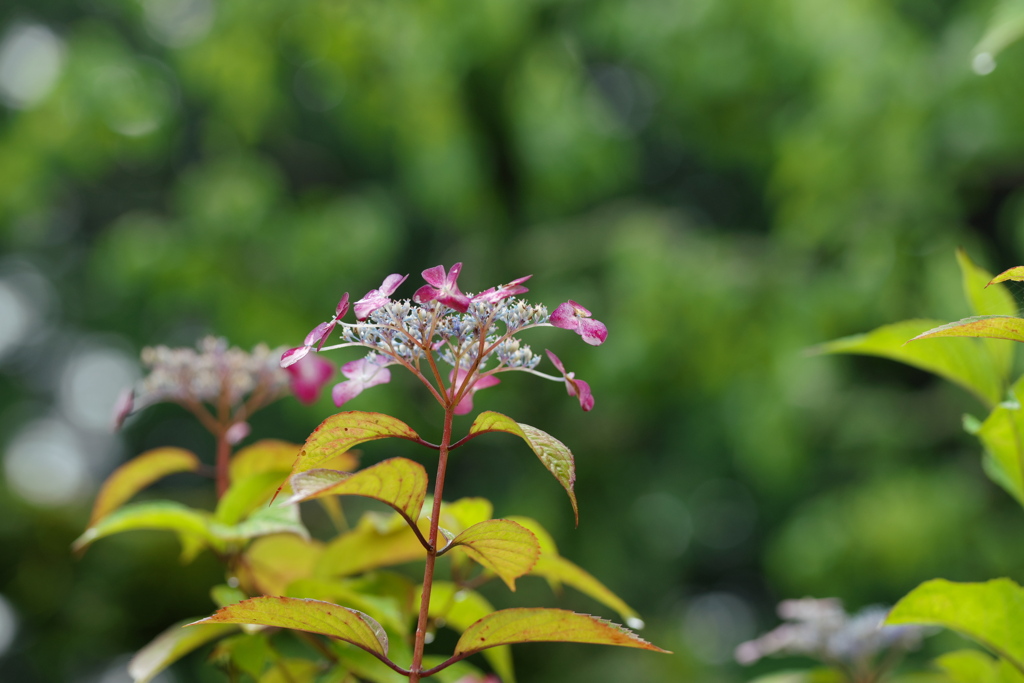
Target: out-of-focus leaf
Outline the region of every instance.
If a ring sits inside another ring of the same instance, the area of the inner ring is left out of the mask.
[[[214,586],[210,590],[210,595],[212,600],[218,607],[222,607],[242,601],[248,597],[244,592],[235,587],[224,584],[219,584]]]
[[[975,433],[985,448],[985,472],[996,482],[1017,499],[1020,503],[1024,504],[1024,437],[1024,413],[1018,400],[1003,402],[996,406]],[[1024,377],[1015,383],[1011,390],[1012,396],[1020,396],[1024,391]]]
[[[316,680],[319,670],[319,665],[315,662],[306,659],[290,658],[278,662],[259,678],[259,683],[311,683]]]
[[[180,472],[197,471],[200,466],[200,460],[192,452],[179,448],[167,447],[150,450],[130,460],[119,467],[108,477],[98,493],[90,518],[89,525],[93,526],[99,520],[118,508],[141,490],[167,475]]]
[[[335,643],[334,649],[342,666],[352,672],[361,680],[365,680],[374,683],[406,683],[408,679],[387,666],[377,658],[362,650],[348,646],[343,643]],[[391,645],[389,656],[393,661],[403,663],[410,662],[412,657],[411,650],[402,639],[396,639]]]
[[[909,320],[878,328],[868,333],[842,338],[814,347],[810,352],[821,353],[846,353],[878,356],[901,362],[936,374],[961,386],[974,394],[987,406],[994,406],[1003,396],[1003,379],[999,374],[992,358],[980,342],[968,339],[928,340],[907,344],[907,340],[942,325],[941,321],[925,320]]]
[[[322,468],[328,460],[344,453],[360,443],[386,438],[399,438],[416,441],[420,439],[418,434],[403,422],[386,414],[368,412],[350,411],[337,414],[327,418],[312,432],[301,449],[292,469],[293,474],[316,468]]]
[[[210,660],[223,666],[229,664],[256,680],[260,679],[272,654],[267,638],[266,631],[255,633],[243,633],[221,640],[214,649],[210,656]]]
[[[930,580],[915,588],[895,605],[886,620],[886,624],[937,624],[956,631],[978,642],[1015,666],[1020,672],[1024,673],[1024,613],[1024,589],[1010,579],[1002,578],[982,583],[956,583],[941,579]]]
[[[952,683],[1024,683],[1024,675],[1005,660],[995,659],[979,650],[960,650],[945,654],[936,658],[935,662]]]
[[[254,541],[245,551],[237,568],[238,578],[247,589],[267,595],[286,595],[290,584],[297,580],[309,577],[323,552],[323,542],[290,534],[278,534],[265,536]]]
[[[991,60],[1004,49],[1024,36],[1024,0],[1001,0],[993,12],[985,33],[974,49],[975,55],[986,54]],[[1018,267],[1009,270],[1013,271],[1023,267]]]
[[[556,554],[542,553],[530,574],[543,577],[548,580],[569,585],[617,612],[632,628],[640,628],[644,625],[637,612],[593,576],[573,563]]]
[[[321,634],[350,643],[380,657],[386,657],[388,649],[388,639],[382,627],[369,616],[347,608],[329,603],[313,600],[282,597],[263,596],[250,599],[222,608],[209,617],[192,623],[188,626],[215,623],[258,624]]]
[[[528,529],[510,520],[499,519],[480,522],[462,532],[450,543],[448,547],[460,547],[473,559],[499,576],[511,590],[515,591],[515,579],[529,572],[535,565],[540,554],[540,549],[537,539]]]
[[[491,604],[481,595],[475,591],[457,588],[455,583],[437,580],[432,587],[429,609],[429,615],[441,625],[447,626],[461,634],[479,620],[495,611]],[[510,646],[504,645],[484,650],[483,655],[488,661],[503,683],[515,683],[515,679]],[[421,594],[418,590],[413,604],[418,604],[421,598]]]
[[[226,525],[216,522],[210,524],[211,533],[217,538],[225,542],[240,542],[262,536],[281,533],[291,533],[307,539],[310,535],[301,522],[298,506],[279,504],[260,508],[244,521],[236,525]]]
[[[328,544],[317,566],[316,575],[325,577],[350,575],[376,568],[425,559],[425,551],[419,540],[400,515],[394,514],[392,522],[382,521],[379,515],[366,514],[353,530],[337,537]]]
[[[493,504],[488,500],[481,497],[467,497],[448,503],[443,503],[441,511],[441,525],[450,530],[458,533],[480,522],[490,519],[493,513]]]
[[[485,675],[480,669],[465,661],[461,661],[450,665],[440,672],[434,674],[429,678],[440,683],[459,683],[463,681],[481,681],[485,679]],[[429,669],[444,662],[446,658],[442,656],[434,655],[423,657],[423,669]],[[502,683],[515,683],[514,678],[508,678],[498,675]]]
[[[301,449],[301,445],[274,439],[264,439],[239,450],[232,458],[229,471],[232,482],[260,473],[273,471],[286,473],[290,472]],[[343,471],[352,471],[358,467],[358,452],[350,451],[338,454],[320,466]]]
[[[135,530],[167,530],[220,547],[220,540],[210,532],[210,513],[190,508],[174,501],[148,501],[126,505],[114,511],[89,528],[73,543],[72,548],[77,551],[83,549],[96,540],[120,532]]]
[[[353,474],[323,469],[314,469],[295,474],[291,479],[293,495],[288,502],[294,503],[330,495],[356,495],[375,499],[392,507],[405,516],[411,525],[418,520],[426,496],[428,476],[422,465],[404,458],[391,458]]]
[[[172,625],[134,655],[128,665],[128,672],[135,683],[146,683],[180,658],[207,643],[237,630],[238,626],[230,624],[207,624],[188,629],[181,628],[190,622],[186,620]]]
[[[268,471],[232,480],[231,485],[218,502],[214,515],[215,520],[226,525],[233,525],[238,523],[262,504],[267,502],[285,479],[279,471]]]
[[[624,627],[590,615],[580,614],[565,610],[545,608],[514,608],[495,612],[481,619],[466,630],[456,644],[455,655],[463,657],[494,646],[529,642],[570,642],[615,645],[662,652],[668,652],[649,643]]]
[[[753,679],[750,683],[845,683],[849,680],[844,673],[835,669],[817,668],[819,669],[777,672]]]
[[[574,488],[576,477],[574,459],[570,450],[561,442],[545,432],[525,424],[521,424],[502,414],[491,411],[485,411],[477,416],[470,428],[469,435],[475,435],[495,431],[499,431],[517,435],[527,443],[547,469],[551,472],[568,493],[574,512],[577,525],[579,520],[578,509]]]
[[[1018,309],[1016,302],[1006,286],[994,283],[990,273],[972,262],[964,249],[960,248],[956,252],[957,260],[961,271],[964,294],[975,315],[1002,315],[1011,316],[1016,314]],[[997,371],[1001,377],[1007,377],[1010,373],[1015,346],[1004,339],[991,339],[984,342],[993,358]]]

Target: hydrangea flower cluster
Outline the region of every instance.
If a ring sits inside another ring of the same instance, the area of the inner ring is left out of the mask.
[[[345,380],[334,387],[332,397],[339,407],[368,388],[391,381],[390,366],[402,366],[420,379],[443,407],[452,407],[455,415],[471,412],[473,393],[499,383],[498,373],[520,370],[553,381],[564,382],[569,395],[578,399],[583,410],[592,410],[594,401],[589,384],[567,371],[554,353],[546,352],[561,376],[550,375],[536,370],[543,358],[516,337],[519,333],[531,328],[547,326],[573,330],[590,345],[600,345],[607,339],[607,328],[574,300],[561,304],[550,314],[545,306],[532,304],[516,297],[529,290],[522,284],[532,276],[526,276],[476,294],[462,293],[457,281],[463,265],[458,262],[447,271],[440,265],[421,272],[426,284],[417,289],[410,300],[390,298],[409,275],[391,274],[378,287],[353,303],[356,323],[342,322],[349,308],[349,294],[343,294],[332,318],[311,330],[302,345],[288,350],[281,356],[281,366],[289,369],[312,353],[347,347],[363,347],[369,350],[368,356],[341,366]],[[340,325],[342,343],[325,346],[330,335]],[[444,373],[437,366],[438,359],[452,368]]]
[[[754,640],[745,642],[736,647],[735,656],[740,664],[752,664],[765,656],[777,654],[809,656],[825,663],[849,671],[863,672],[873,668],[878,655],[884,652],[899,653],[914,649],[920,644],[925,630],[917,626],[883,626],[889,610],[881,606],[870,606],[853,615],[846,613],[840,600],[833,598],[819,599],[805,598],[780,602],[776,611],[787,622]],[[893,665],[892,657],[886,657],[886,664]]]
[[[314,401],[319,388],[334,373],[331,365],[321,359],[313,358],[284,370],[279,366],[280,349],[270,349],[266,344],[259,344],[250,352],[228,345],[227,339],[209,336],[199,340],[196,348],[145,347],[140,357],[150,371],[137,387],[124,390],[115,409],[115,424],[118,428],[129,415],[150,405],[162,402],[176,402],[202,415],[213,417],[202,405],[214,406],[217,412],[229,411],[233,430],[232,440],[238,442],[248,431],[243,422],[247,416],[291,391],[306,403]]]

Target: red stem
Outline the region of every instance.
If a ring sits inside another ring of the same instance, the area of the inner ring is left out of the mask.
[[[435,563],[437,555],[437,539],[441,504],[454,415],[454,403],[449,403],[445,408],[444,428],[439,450],[439,460],[435,482],[433,503],[430,520],[427,554],[424,573],[421,602],[415,636],[413,658],[410,668],[410,683],[419,683],[422,672],[422,665]]]

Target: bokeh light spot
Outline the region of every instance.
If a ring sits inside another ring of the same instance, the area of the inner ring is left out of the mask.
[[[62,68],[64,53],[63,42],[48,28],[39,24],[21,24],[10,28],[0,44],[0,97],[7,106],[17,109],[26,109],[44,99],[54,86]]]

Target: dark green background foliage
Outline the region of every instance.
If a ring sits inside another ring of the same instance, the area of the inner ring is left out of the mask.
[[[5,451],[0,491],[0,592],[16,616],[16,637],[0,660],[0,679],[27,683],[119,681],[116,665],[174,620],[210,613],[206,588],[223,577],[209,556],[182,568],[171,536],[141,533],[104,540],[79,560],[69,554],[98,483],[120,460],[160,444],[182,445],[210,458],[213,443],[173,405],[149,410],[116,439],[103,431],[112,388],[144,344],[190,345],[204,333],[223,335],[236,345],[296,345],[347,290],[359,297],[390,272],[414,273],[439,263],[465,262],[462,288],[473,292],[533,272],[529,298],[552,306],[571,297],[589,307],[611,330],[601,349],[554,329],[535,334],[595,389],[596,410],[586,415],[559,387],[516,375],[477,397],[477,409],[496,409],[559,436],[577,454],[581,524],[575,531],[564,492],[518,443],[495,436],[458,452],[446,492],[492,497],[498,515],[531,514],[556,534],[561,553],[590,570],[647,617],[646,637],[678,654],[672,657],[588,646],[522,646],[516,655],[521,681],[738,681],[750,674],[731,663],[731,647],[775,621],[770,606],[784,597],[840,596],[850,608],[894,600],[925,578],[976,580],[1021,572],[1020,518],[1009,498],[981,475],[976,443],[960,431],[960,413],[981,410],[968,395],[929,376],[879,359],[807,357],[802,350],[818,342],[910,317],[958,318],[967,315],[952,250],[959,244],[993,271],[1024,262],[1024,45],[1010,46],[987,77],[971,72],[971,54],[993,7],[987,0],[472,0],[17,0],[0,5],[8,61],[0,66],[0,273],[0,439]],[[420,387],[396,372],[396,381],[360,396],[351,408],[393,412],[429,438],[441,415]],[[334,408],[327,397],[309,409],[288,398],[264,412],[252,435],[300,440]],[[525,578],[517,595],[489,594],[500,605],[546,605],[601,611],[580,595],[553,597],[541,582]],[[153,492],[199,504],[212,497],[211,486],[182,477]],[[176,670],[174,681],[223,681],[195,656]],[[415,449],[383,442],[364,448],[367,463],[395,455],[424,459]],[[61,483],[64,496],[24,493],[41,476]],[[51,90],[45,87],[48,63],[59,66]]]

